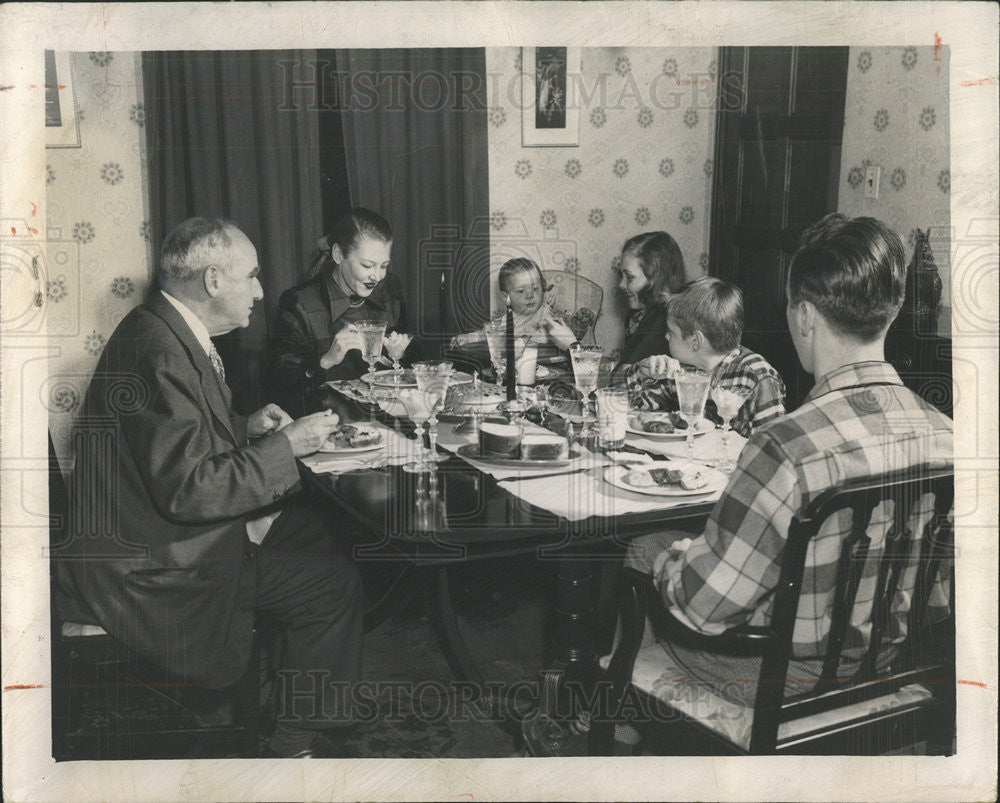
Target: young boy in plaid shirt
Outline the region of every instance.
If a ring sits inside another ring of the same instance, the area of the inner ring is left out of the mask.
[[[671,355],[655,355],[638,362],[625,374],[632,406],[642,410],[677,410],[679,406],[674,376],[682,363],[712,373],[712,386],[730,389],[743,388],[749,391],[748,398],[732,421],[733,430],[748,438],[752,431],[784,414],[785,387],[780,375],[764,358],[740,344],[744,318],[742,294],[739,289],[716,278],[703,277],[690,283],[678,294],[668,300],[667,341]],[[710,396],[705,407],[705,417],[717,424],[723,423]]]

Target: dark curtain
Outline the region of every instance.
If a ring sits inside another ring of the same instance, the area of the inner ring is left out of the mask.
[[[408,329],[433,344],[458,331],[465,331],[487,318],[489,307],[488,180],[485,55],[484,49],[337,50],[335,59],[341,80],[340,107],[347,110],[343,115],[350,193],[353,203],[381,212],[394,228],[392,270],[400,277],[408,304]]]
[[[320,156],[317,111],[308,88],[290,86],[315,74],[313,50],[237,52],[150,52],[143,57],[152,233],[157,249],[167,231],[193,214],[232,218],[258,247],[265,301],[256,307],[249,328],[216,339],[234,395],[234,408],[246,413],[260,407],[259,364],[267,338],[267,326],[282,291],[304,279],[323,227],[320,193]]]

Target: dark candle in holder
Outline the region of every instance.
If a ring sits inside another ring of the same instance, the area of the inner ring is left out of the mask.
[[[514,332],[514,327],[513,312],[511,307],[508,302],[506,313],[506,329],[505,348],[506,370],[506,386],[507,400],[512,401],[516,399],[516,391],[517,369],[515,357]]]

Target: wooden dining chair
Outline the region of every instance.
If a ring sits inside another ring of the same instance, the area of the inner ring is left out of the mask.
[[[250,661],[242,679],[234,686],[220,690],[199,689],[142,659],[97,625],[75,621],[59,613],[63,609],[57,567],[60,550],[68,531],[69,498],[50,435],[49,440],[51,684],[53,756],[57,761],[70,760],[238,757],[256,757],[261,724],[262,680],[260,642],[255,631]]]
[[[953,475],[950,469],[878,477],[852,482],[825,492],[794,517],[790,527],[769,627],[739,627],[720,636],[696,636],[669,614],[649,575],[624,568],[619,600],[621,639],[606,667],[589,737],[591,755],[612,754],[615,717],[631,691],[653,732],[649,741],[665,754],[822,754],[875,755],[923,746],[928,754],[948,754],[954,750],[955,714],[953,542]],[[850,510],[851,531],[842,544],[837,571],[831,629],[819,679],[809,691],[789,693],[786,683],[807,550],[825,521]],[[754,707],[738,705],[682,672],[658,644],[640,649],[647,611],[655,627],[708,651],[761,656]],[[883,546],[878,562],[875,599],[870,616],[871,641],[857,671],[845,678],[840,670],[849,622],[871,544]],[[888,669],[877,669],[880,651],[891,637],[891,608],[902,571],[915,564],[918,575],[907,616],[907,633]],[[925,620],[931,587],[939,572],[949,582],[951,615],[935,627]],[[885,527],[873,526],[873,513],[883,502],[893,505]],[[910,529],[921,517],[925,520],[919,533]]]

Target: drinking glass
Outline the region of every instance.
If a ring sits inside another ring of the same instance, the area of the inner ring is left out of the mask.
[[[585,418],[589,409],[589,400],[591,392],[596,390],[601,359],[603,355],[603,348],[598,345],[581,345],[577,344],[570,349],[570,353],[574,375],[576,388],[582,394],[582,412]]]
[[[409,344],[411,340],[411,336],[398,333],[394,333],[384,340],[385,349],[393,364],[393,371],[394,387],[398,395],[399,387],[403,370],[400,360]]]
[[[675,377],[680,414],[688,424],[686,438],[688,458],[693,459],[694,453],[693,438],[695,425],[702,418],[710,385],[711,375],[706,372],[695,369],[687,369],[677,373]]]
[[[429,413],[425,426],[427,426],[430,455],[426,460],[433,463],[438,461],[436,445],[438,431],[436,415],[443,408],[451,378],[453,367],[452,362],[422,361],[414,364],[413,368],[419,392],[424,394]]]
[[[621,387],[603,388],[596,391],[596,396],[598,420],[599,447],[611,449],[619,449],[623,447],[627,428],[628,404],[628,393],[626,388]]]
[[[405,408],[407,416],[414,422],[418,444],[420,448],[418,461],[404,464],[402,470],[412,473],[420,473],[430,471],[431,467],[426,458],[426,454],[423,448],[423,429],[431,414],[431,405],[428,393],[417,388],[403,388],[399,394],[399,398]]]
[[[355,326],[360,336],[362,357],[368,365],[370,378],[374,380],[374,373],[376,364],[381,355],[386,326],[386,321],[364,320],[355,322]],[[369,382],[369,400],[374,412],[376,403],[374,391],[374,381]]]
[[[719,416],[723,421],[723,457],[716,467],[726,473],[730,473],[735,469],[736,461],[730,457],[731,437],[732,430],[731,423],[733,419],[750,396],[752,392],[750,388],[742,387],[723,388],[719,385],[711,389],[711,398],[715,403]]]

